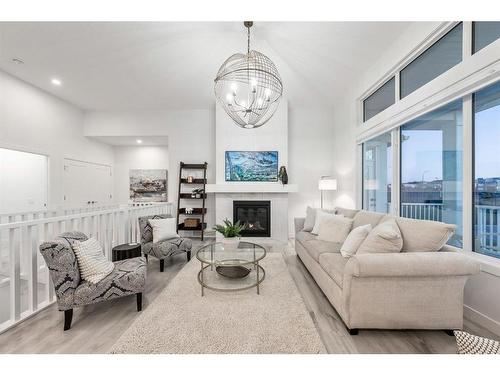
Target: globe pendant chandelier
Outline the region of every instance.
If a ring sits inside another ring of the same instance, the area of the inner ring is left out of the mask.
[[[221,66],[215,79],[215,95],[219,103],[236,124],[245,129],[252,129],[264,125],[274,114],[279,104],[283,91],[283,85],[275,64],[265,55],[257,51],[250,49],[250,32],[253,22],[247,21],[243,23],[247,30],[247,54],[237,53],[228,58]]]

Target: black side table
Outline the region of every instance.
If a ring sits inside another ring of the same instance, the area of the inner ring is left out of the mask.
[[[141,248],[141,243],[134,243],[132,244],[123,244],[113,247],[112,252],[112,258],[113,262],[127,259],[137,257],[142,257]]]

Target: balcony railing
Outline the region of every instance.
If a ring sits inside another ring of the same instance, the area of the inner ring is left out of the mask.
[[[138,217],[146,215],[159,214],[173,214],[173,207],[172,203],[160,203],[151,205],[129,206],[116,206],[112,208],[55,216],[33,218],[33,214],[23,213],[29,220],[10,222],[0,224],[0,332],[32,315],[55,301],[54,290],[44,261],[39,251],[39,246],[43,241],[52,239],[62,232],[74,230],[81,231],[97,239],[103,248],[106,256],[111,259],[111,249],[119,243],[140,242],[140,233],[138,223]]]
[[[401,216],[409,218],[438,221],[442,221],[442,213],[443,203],[401,203]]]

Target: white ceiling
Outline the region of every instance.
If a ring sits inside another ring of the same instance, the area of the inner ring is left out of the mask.
[[[136,136],[93,136],[91,137],[100,141],[100,142],[108,144],[114,146],[140,146],[138,147],[147,146],[168,146],[168,136],[144,136],[138,135]],[[137,140],[142,141],[138,144]]]
[[[234,53],[246,51],[246,32],[241,22],[84,22],[78,23],[30,22],[26,23],[0,23],[0,69],[1,69],[86,110],[151,109],[198,109],[211,107],[214,103],[213,80],[219,67],[225,59]],[[257,22],[252,29],[252,47],[269,56],[275,63],[282,77],[285,93],[291,104],[318,105],[331,105],[352,83],[411,23],[407,22]],[[54,77],[61,79],[63,83],[59,88],[49,82]],[[14,64],[11,58],[21,58],[25,64]]]

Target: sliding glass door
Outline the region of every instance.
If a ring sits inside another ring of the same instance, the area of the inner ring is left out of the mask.
[[[363,143],[363,208],[370,211],[385,212],[390,212],[391,196],[392,164],[391,133],[386,133]]]
[[[474,120],[474,193],[473,197],[474,207],[474,251],[500,258],[500,235],[499,231],[500,217],[500,154],[499,150],[500,142],[500,82],[474,94],[473,98]]]
[[[411,218],[441,221],[458,225],[456,233],[448,243],[462,248],[462,186],[463,182],[462,169],[462,130],[463,126],[462,115],[462,100],[458,100],[439,109],[423,115],[401,126],[401,161],[400,216]]]

